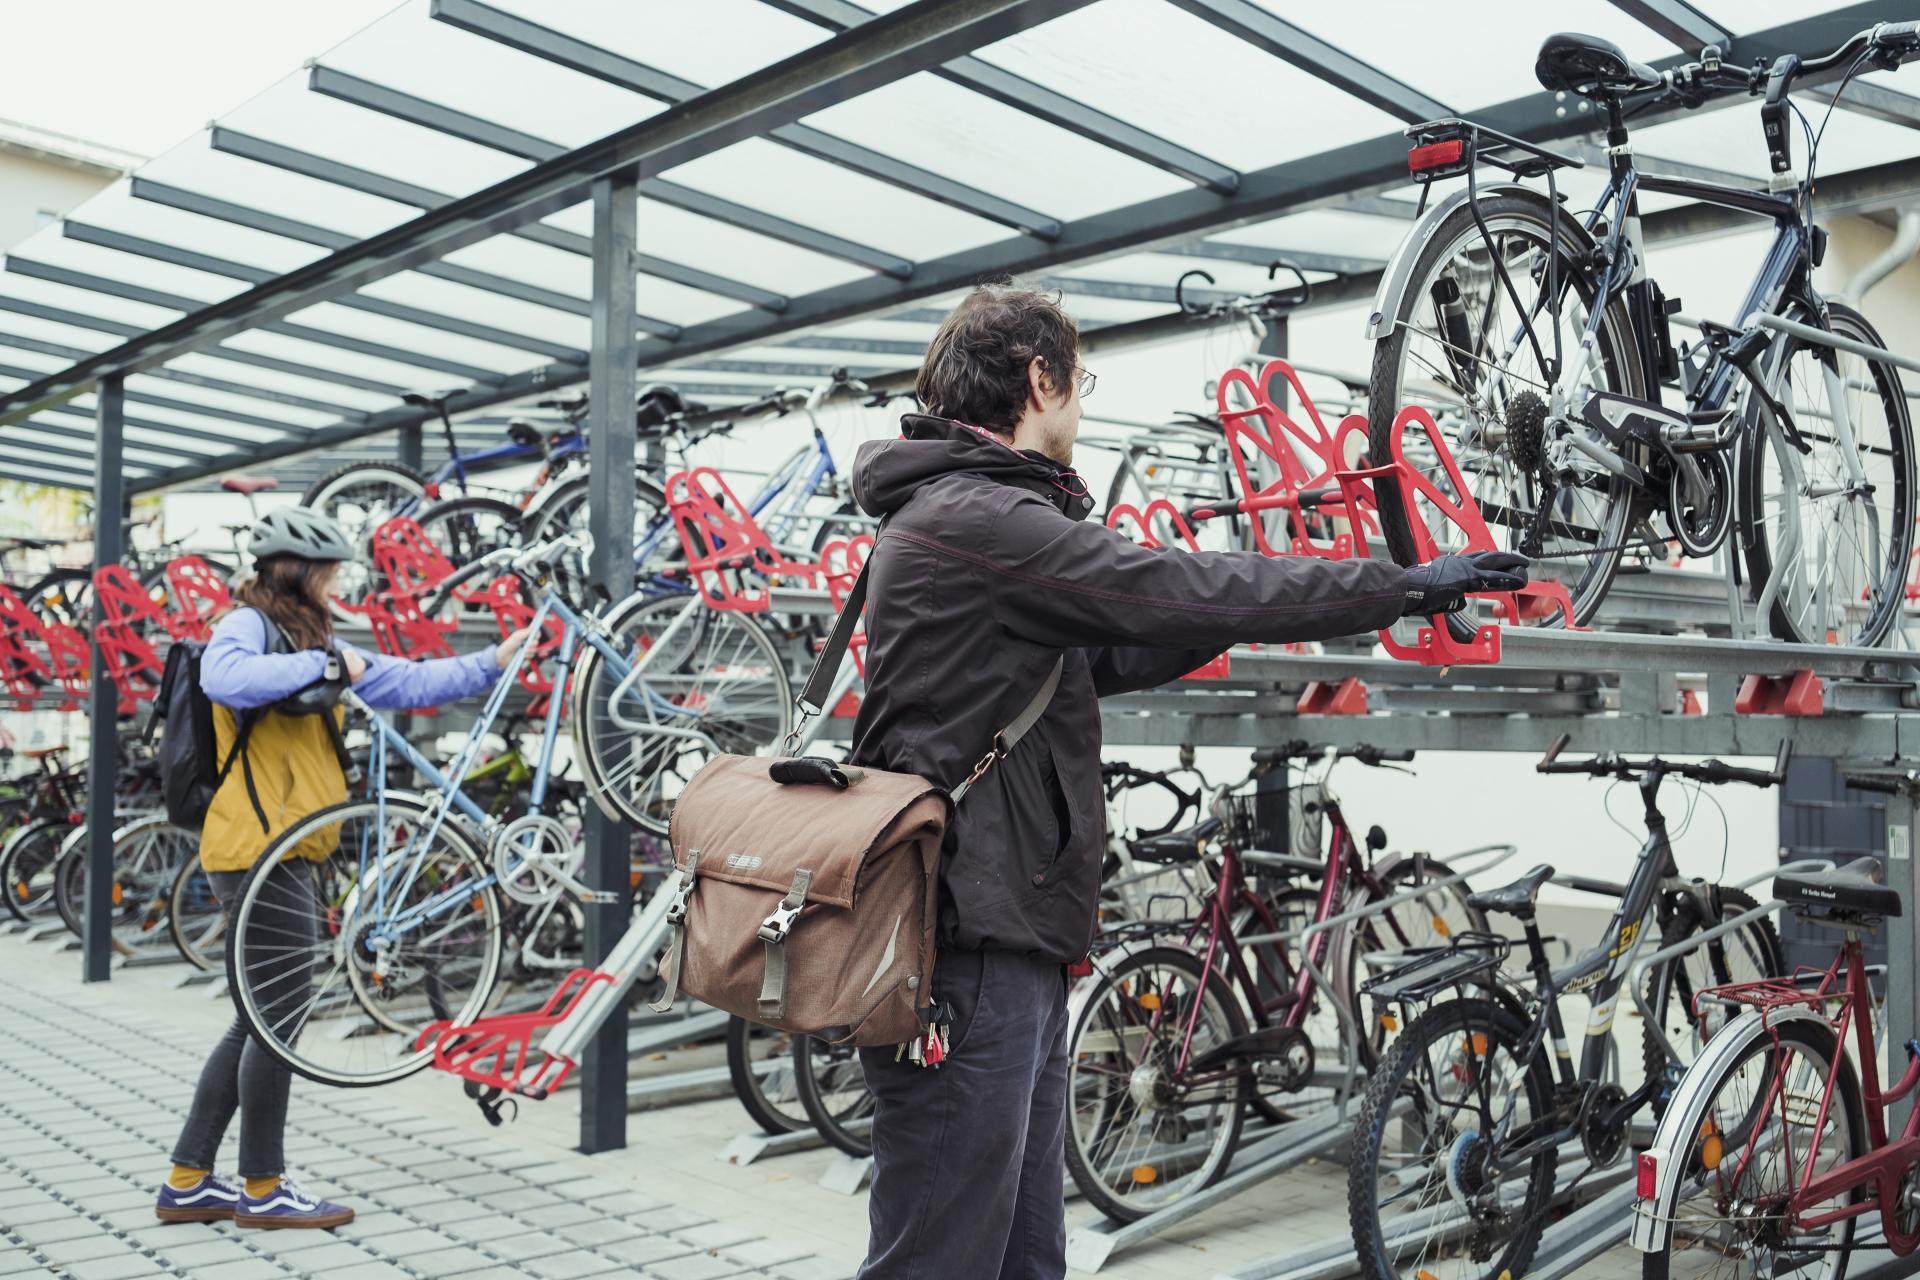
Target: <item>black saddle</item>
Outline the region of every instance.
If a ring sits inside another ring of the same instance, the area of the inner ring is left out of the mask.
[[[1542,864],[1534,868],[1513,882],[1500,888],[1471,894],[1468,899],[1470,905],[1480,909],[1509,915],[1522,920],[1533,918],[1539,888],[1555,874],[1553,866]]]
[[[1168,864],[1199,861],[1207,844],[1221,829],[1221,820],[1210,817],[1194,826],[1129,842],[1129,848],[1136,859],[1157,863]]]
[[[1550,91],[1566,91],[1590,97],[1602,98],[1626,92],[1660,88],[1664,82],[1659,72],[1645,64],[1632,60],[1613,42],[1598,37],[1577,33],[1556,33],[1543,42],[1537,58],[1535,72],[1540,83]]]
[[[1797,915],[1852,923],[1903,915],[1903,902],[1898,890],[1884,883],[1881,865],[1874,858],[1863,858],[1831,871],[1788,873],[1776,876],[1773,892]]]
[[[530,422],[517,418],[509,421],[507,425],[507,434],[511,442],[522,447],[531,447],[538,446],[543,438],[542,432]]]

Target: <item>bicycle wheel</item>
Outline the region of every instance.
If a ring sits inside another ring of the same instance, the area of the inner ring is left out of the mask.
[[[377,587],[371,557],[371,538],[376,527],[396,515],[420,516],[430,484],[426,476],[399,463],[371,462],[348,463],[315,481],[300,498],[300,504],[333,518],[356,551],[356,559],[342,564],[333,582],[333,600],[350,604],[359,602]],[[357,616],[334,603],[334,615],[348,621]]]
[[[566,534],[587,532],[590,473],[582,466],[536,495],[528,508],[522,540],[524,545],[532,546]],[[655,481],[636,474],[633,523],[636,537],[662,519],[666,511],[665,494]],[[670,531],[659,547],[662,556],[679,557],[679,544]],[[578,581],[586,581],[586,565],[583,557],[579,562],[565,565],[567,572]],[[636,565],[643,574],[648,565]]]
[[[435,503],[418,515],[418,522],[430,541],[457,567],[467,565],[487,552],[518,543],[521,510],[512,504],[498,499],[480,496],[466,496]]]
[[[802,1131],[813,1125],[799,1098],[794,1063],[799,1055],[796,1046],[801,1037],[773,1028],[760,1025],[736,1016],[729,1019],[726,1037],[727,1062],[736,1097],[757,1126],[768,1135]]]
[[[616,710],[611,699],[623,680],[592,647],[586,647],[573,679],[572,727],[577,756],[591,796],[608,817],[634,822],[651,835],[666,836],[673,804],[688,780],[716,753],[751,755],[779,745],[790,728],[792,700],[785,663],[764,628],[746,616],[713,610],[692,595],[633,597],[615,608],[606,620],[612,647],[633,661],[648,653],[647,665]]]
[[[1443,220],[1415,261],[1398,315],[1382,318],[1393,326],[1376,344],[1368,396],[1369,455],[1376,463],[1391,458],[1392,426],[1403,406],[1422,405],[1432,414],[1497,544],[1541,559],[1535,569],[1565,582],[1579,624],[1591,619],[1614,578],[1640,502],[1630,483],[1565,445],[1556,445],[1546,420],[1554,382],[1566,389],[1576,410],[1589,391],[1605,390],[1636,398],[1644,395],[1634,332],[1625,303],[1618,296],[1605,307],[1588,362],[1555,378],[1541,364],[1555,361],[1553,322],[1546,314],[1529,321],[1546,299],[1550,257],[1565,300],[1559,320],[1561,360],[1575,360],[1595,295],[1583,269],[1588,240],[1571,219],[1553,215],[1544,196],[1502,190],[1477,201],[1486,232],[1465,204]],[[1442,553],[1463,547],[1460,531],[1421,502],[1408,512],[1395,485],[1375,485],[1381,530],[1392,558],[1404,565],[1418,561],[1411,522],[1423,523]],[[1408,431],[1404,441],[1409,461],[1451,498],[1460,498],[1419,431]],[[1448,624],[1464,637],[1471,634],[1472,611]],[[1526,622],[1559,626],[1559,614]],[[1568,428],[1585,436],[1593,430],[1575,421]]]
[[[93,609],[93,589],[91,572],[85,569],[55,569],[28,588],[26,601],[30,609],[43,620],[83,629],[91,625]]]
[[[1674,1066],[1682,1070],[1693,1062],[1712,1035],[1731,1019],[1721,1006],[1709,1007],[1699,1019],[1692,1016],[1695,993],[1706,987],[1786,975],[1785,953],[1772,920],[1763,916],[1649,974],[1647,996],[1661,1029],[1682,1057]],[[1659,1078],[1669,1071],[1668,1055],[1650,1026],[1642,1025],[1643,1065],[1649,1078]],[[1735,888],[1719,889],[1722,917],[1728,919],[1754,909],[1759,904],[1748,894]],[[1711,927],[1688,905],[1673,942]],[[1668,1090],[1655,1093],[1655,1113],[1664,1113]]]
[[[867,1085],[858,1050],[851,1046],[831,1046],[809,1035],[794,1039],[792,1058],[795,1093],[806,1117],[827,1143],[858,1159],[873,1155],[870,1134],[876,1100]]]
[[[1456,874],[1445,862],[1424,856],[1399,860],[1381,874],[1383,898],[1417,890],[1421,896],[1360,923],[1351,937],[1347,958],[1348,990],[1356,995],[1367,980],[1404,959],[1407,951],[1448,946],[1451,939],[1465,932],[1486,932],[1489,926],[1485,913],[1468,901],[1470,890],[1463,880],[1442,886],[1435,883]],[[1363,1020],[1367,1032],[1363,1058],[1369,1068],[1378,1061],[1397,1021],[1391,1013]],[[1356,908],[1374,900],[1367,894],[1349,905]]]
[[[5,885],[4,899],[8,913],[17,920],[28,924],[54,908],[54,872],[62,841],[73,829],[72,823],[59,819],[49,819],[28,824],[12,833],[0,851],[0,883]]]
[[[1757,594],[1780,573],[1768,618],[1773,635],[1791,642],[1876,646],[1888,636],[1903,608],[1914,533],[1914,455],[1911,423],[1898,370],[1888,364],[1783,335],[1771,357],[1769,388],[1787,407],[1810,451],[1800,454],[1764,407],[1757,410],[1764,429],[1748,433],[1739,461],[1739,515],[1745,535],[1747,574]],[[1861,314],[1836,302],[1828,310],[1834,334],[1881,347],[1884,341]],[[1836,385],[1853,438],[1851,451],[1837,438]],[[1826,360],[1837,362],[1831,381]]]
[[[479,850],[461,825],[444,823],[430,845],[420,845],[430,808],[420,797],[390,794],[383,801],[353,801],[323,809],[282,832],[249,873],[231,913],[226,963],[230,990],[241,1017],[264,1048],[292,1070],[320,1083],[361,1088],[413,1075],[430,1061],[429,1050],[416,1048],[417,1035],[433,1020],[471,1021],[485,1010],[495,992],[503,952],[502,903]]]
[[[182,864],[198,857],[198,833],[173,825],[161,814],[134,818],[115,831],[112,844],[111,927],[114,948],[124,953],[156,933],[167,921],[169,896]],[[84,936],[88,848],[87,827],[81,826],[64,842],[55,874],[56,905],[63,920],[76,936]]]
[[[1240,1004],[1217,972],[1206,973],[1198,957],[1173,947],[1154,947],[1117,959],[1096,981],[1069,1030],[1067,1169],[1089,1203],[1114,1221],[1133,1222],[1213,1184],[1225,1173],[1239,1140],[1249,1088],[1248,1074],[1229,1063],[1208,1071],[1187,1066],[1248,1029]]]
[[[1804,1223],[1840,1209],[1858,1195],[1845,1193],[1786,1212],[1787,1199],[1800,1187],[1869,1150],[1861,1094],[1851,1061],[1840,1062],[1837,1106],[1823,1107],[1827,1079],[1836,1057],[1835,1037],[1827,1025],[1791,1020],[1760,1036],[1707,1087],[1707,1111],[1686,1148],[1667,1154],[1685,1174],[1666,1247],[1643,1255],[1644,1280],[1721,1280],[1732,1277],[1773,1280],[1843,1280],[1858,1219],[1848,1218],[1809,1229]]]
[[[196,968],[209,972],[220,966],[224,951],[227,917],[198,858],[182,861],[168,898],[168,927],[175,945],[182,957]]]
[[[1400,1037],[1371,1079],[1356,1119],[1355,1148],[1349,1168],[1349,1213],[1361,1271],[1370,1280],[1493,1280],[1527,1273],[1554,1193],[1555,1148],[1547,1145],[1521,1169],[1499,1171],[1500,1149],[1486,1134],[1514,1136],[1552,1113],[1552,1079],[1544,1056],[1519,1057],[1528,1031],[1516,1016],[1488,1000],[1456,999],[1428,1008]],[[1525,1179],[1518,1199],[1503,1186]]]

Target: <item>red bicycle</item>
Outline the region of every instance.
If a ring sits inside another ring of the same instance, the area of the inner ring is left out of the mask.
[[[1172,918],[1133,920],[1107,933],[1070,1005],[1068,1169],[1090,1203],[1115,1220],[1133,1221],[1218,1181],[1231,1165],[1249,1108],[1272,1124],[1287,1125],[1326,1111],[1334,1092],[1315,1064],[1324,1057],[1343,1063],[1346,1047],[1332,997],[1312,978],[1294,942],[1308,927],[1370,902],[1432,886],[1360,925],[1319,931],[1308,946],[1314,967],[1330,975],[1350,1018],[1359,1023],[1356,968],[1374,953],[1445,944],[1455,934],[1486,926],[1451,867],[1426,855],[1379,857],[1388,838],[1373,826],[1362,851],[1324,779],[1259,795],[1241,789],[1293,761],[1353,759],[1380,768],[1414,755],[1371,747],[1316,748],[1299,741],[1253,753],[1254,769],[1238,787],[1221,788],[1210,817],[1193,828],[1129,842],[1134,859],[1164,863],[1215,861],[1210,883],[1197,904],[1183,892],[1155,899],[1173,905]],[[1383,1030],[1357,1037],[1364,1068]]]
[[[1881,1089],[1870,980],[1884,973],[1865,964],[1863,941],[1886,917],[1902,914],[1901,895],[1881,881],[1879,863],[1867,858],[1834,871],[1780,874],[1774,892],[1800,918],[1840,929],[1845,938],[1826,971],[1804,967],[1793,976],[1703,989],[1694,999],[1696,1016],[1710,1003],[1746,1008],[1712,1040],[1683,1078],[1651,1148],[1641,1156],[1632,1241],[1643,1253],[1646,1278],[1766,1277],[1770,1280],[1841,1280],[1863,1219],[1877,1212],[1886,1247],[1903,1257],[1920,1245],[1920,1106],[1912,1109],[1897,1136],[1889,1134],[1888,1111],[1920,1086],[1920,1043],[1907,1042],[1908,1065],[1897,1085]]]

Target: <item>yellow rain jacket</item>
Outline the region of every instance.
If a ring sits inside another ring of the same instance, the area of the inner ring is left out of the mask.
[[[247,871],[283,831],[323,808],[347,800],[347,784],[321,715],[292,716],[268,709],[256,720],[245,748],[212,800],[201,832],[200,849],[201,867],[210,872]],[[333,854],[338,842],[338,826],[328,825],[305,838],[289,852],[316,862]],[[212,713],[218,747],[217,760],[226,761],[238,730],[238,716],[232,709],[215,703]],[[246,772],[250,763],[255,792],[270,828],[264,833],[248,793]],[[344,725],[345,709],[337,707],[329,713]]]

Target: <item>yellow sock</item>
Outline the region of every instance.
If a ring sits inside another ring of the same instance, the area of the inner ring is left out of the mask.
[[[167,1180],[169,1187],[178,1190],[190,1190],[199,1184],[207,1175],[209,1171],[182,1165],[175,1165]]]
[[[250,1198],[259,1199],[270,1194],[278,1188],[283,1178],[277,1176],[257,1178],[245,1178],[246,1193]]]

